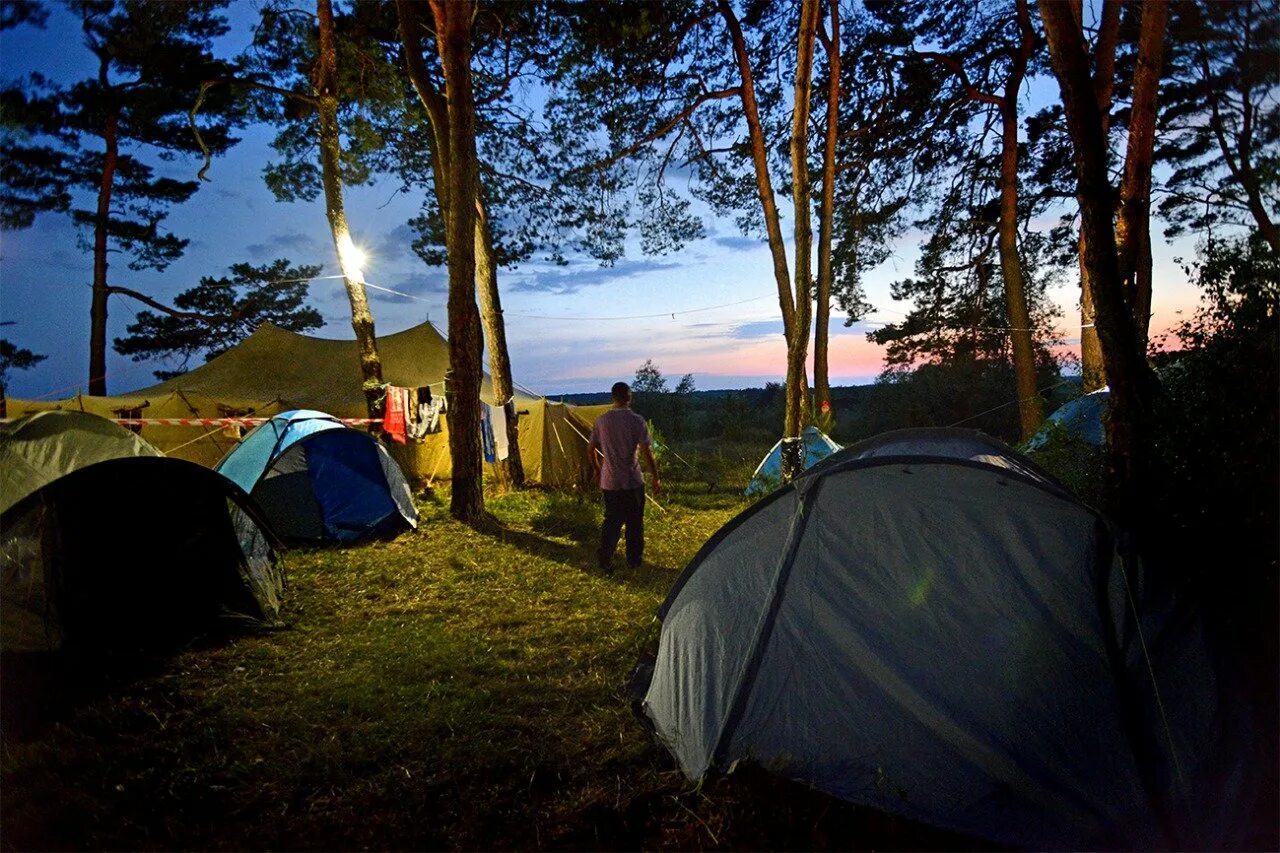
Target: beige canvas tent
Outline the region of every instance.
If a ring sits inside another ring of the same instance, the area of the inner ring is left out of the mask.
[[[264,324],[235,348],[177,378],[127,394],[111,397],[76,397],[54,401],[9,399],[9,417],[50,409],[82,410],[109,417],[173,418],[266,417],[292,409],[315,409],[342,418],[366,417],[359,358],[355,341],[314,338]],[[520,449],[529,482],[567,488],[581,488],[589,482],[586,441],[594,412],[580,413],[570,406],[518,391],[514,402],[519,416]],[[432,386],[433,392],[441,393],[448,364],[448,342],[430,322],[377,339],[385,382],[404,387]],[[167,454],[213,466],[238,441],[233,428],[144,425],[141,435]],[[411,481],[433,481],[450,477],[447,415],[442,430],[419,443],[391,446],[391,453]],[[494,404],[490,379],[485,376],[480,396]]]

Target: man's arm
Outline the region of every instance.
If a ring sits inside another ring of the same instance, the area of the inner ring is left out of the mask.
[[[649,444],[640,444],[639,446],[646,461],[652,478],[652,487],[654,495],[660,495],[661,491],[661,487],[656,460]]]

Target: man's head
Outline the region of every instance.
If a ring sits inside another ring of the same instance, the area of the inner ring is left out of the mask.
[[[624,382],[617,382],[612,386],[611,393],[612,398],[615,404],[620,405],[628,405],[631,401],[631,390],[629,385]]]

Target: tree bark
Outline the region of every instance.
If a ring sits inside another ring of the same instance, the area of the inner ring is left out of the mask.
[[[1006,297],[1006,308],[1012,328],[1010,333],[1017,390],[1022,440],[1026,440],[1035,434],[1044,418],[1043,405],[1037,389],[1034,341],[1021,263],[1017,248],[1018,216],[1018,97],[1034,42],[1026,0],[1017,0],[1017,16],[1023,39],[1014,57],[999,108],[1002,122],[999,234],[999,250]]]
[[[326,214],[341,266],[360,358],[364,394],[369,419],[379,416],[383,381],[373,318],[369,309],[362,271],[355,265],[352,255],[355,249],[346,220],[341,173],[341,142],[338,121],[337,60],[332,6],[330,0],[317,0],[318,52],[314,83],[318,105],[320,158]]]
[[[779,294],[779,302],[789,349],[795,324],[796,305],[791,292],[790,276],[777,206],[768,168],[766,148],[755,92],[754,77],[740,24],[728,0],[719,0],[718,6],[729,30],[742,84],[740,94],[747,124],[758,193],[762,208],[775,279]]]
[[[470,39],[474,2],[467,0],[429,0],[436,27],[438,49],[443,66],[448,120],[448,207],[446,225],[449,283],[448,305],[450,368],[446,382],[449,399],[449,426],[452,469],[451,512],[455,518],[470,523],[478,522],[484,513],[480,432],[481,324],[476,302],[475,191],[477,184],[477,160],[474,129],[475,109],[470,63]]]
[[[1105,140],[1109,132],[1109,120],[1113,97],[1115,56],[1119,33],[1121,4],[1120,0],[1104,0],[1094,52],[1094,94],[1100,118],[1102,135]],[[1084,261],[1087,251],[1085,236],[1081,229],[1078,250],[1081,281],[1081,361],[1083,390],[1087,393],[1106,387],[1107,382],[1100,341],[1096,329],[1093,291],[1088,269]],[[1077,23],[1081,19],[1077,10]]]
[[[1151,295],[1150,203],[1156,119],[1156,103],[1163,59],[1164,42],[1168,18],[1168,0],[1146,0],[1142,6],[1137,61],[1133,85],[1133,97],[1116,229],[1117,248],[1120,271],[1140,343],[1144,351],[1148,335]]]
[[[790,482],[804,471],[803,443],[800,439],[807,399],[804,377],[812,312],[812,249],[811,192],[808,161],[808,127],[811,109],[812,71],[820,0],[802,0],[798,33],[797,56],[790,150],[794,215],[795,269],[795,321],[788,345],[787,381],[787,398],[781,454],[781,474],[784,482]]]
[[[1110,479],[1107,505],[1118,521],[1131,522],[1140,518],[1149,466],[1150,418],[1157,388],[1125,299],[1111,214],[1112,189],[1107,170],[1106,145],[1082,32],[1068,6],[1054,0],[1039,1],[1054,70],[1059,82],[1073,146],[1086,254],[1084,260],[1093,285],[1097,326],[1111,389],[1111,403],[1108,421]]]
[[[90,354],[88,387],[90,396],[105,396],[107,392],[106,375],[106,354],[109,287],[107,282],[108,260],[108,231],[114,175],[118,165],[118,138],[119,110],[113,108],[107,116],[104,126],[105,153],[94,227],[94,275],[92,288]],[[106,85],[106,61],[102,62],[99,79]]]
[[[422,26],[418,16],[418,7],[410,0],[396,0],[401,38],[404,45],[409,76],[415,91],[428,114],[433,136],[431,151],[433,181],[438,206],[448,228],[450,170],[448,106],[431,79],[422,58]],[[492,234],[478,179],[475,191],[475,243],[476,285],[480,298],[480,313],[488,345],[491,379],[497,404],[514,397],[514,388],[497,279],[497,265],[493,256]],[[509,457],[497,463],[498,479],[504,487],[523,488],[525,478],[518,440],[518,424],[516,418],[507,418]]]
[[[833,280],[833,263],[832,254],[834,206],[834,188],[836,172],[836,147],[838,139],[838,111],[840,95],[841,54],[839,6],[838,0],[831,0],[830,7],[831,33],[823,39],[828,61],[829,75],[827,94],[826,136],[824,142],[822,168],[823,172],[822,195],[819,216],[819,229],[816,313],[814,332],[814,402],[818,410],[830,405],[829,354],[829,333],[830,303]]]
[[[480,311],[487,343],[492,385],[496,406],[502,406],[514,399],[514,386],[507,343],[490,228],[480,190],[478,185],[475,194],[475,229],[476,285],[479,293]],[[506,419],[508,457],[497,461],[498,481],[505,488],[523,488],[524,474],[518,439],[517,417],[513,415]]]

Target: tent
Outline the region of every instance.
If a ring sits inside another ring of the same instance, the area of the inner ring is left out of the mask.
[[[4,562],[0,587],[0,646],[6,652],[131,650],[182,641],[223,620],[259,625],[277,621],[284,574],[257,508],[241,489],[211,470],[183,460],[170,459],[131,432],[97,415],[57,411],[40,413],[0,426],[0,557]]]
[[[1046,446],[1055,432],[1065,433],[1069,437],[1096,447],[1104,447],[1106,440],[1104,417],[1109,407],[1109,388],[1104,387],[1070,401],[1053,412],[1039,431],[1028,440],[1025,445],[1028,450],[1039,450]]]
[[[781,485],[781,441],[778,441],[754,471],[745,493],[750,496],[766,494]],[[840,450],[841,446],[827,436],[814,426],[806,426],[800,434],[804,444],[804,469],[808,469],[821,460]]]
[[[367,433],[347,426],[323,412],[296,410],[279,414],[254,430],[217,465],[217,470],[255,498],[276,533],[287,540],[323,540],[347,542],[382,533],[416,527],[418,518],[405,477],[380,442]]]
[[[9,399],[8,408],[13,417],[46,409],[86,410],[109,417],[120,417],[120,412],[143,418],[216,418],[224,416],[269,416],[295,409],[321,410],[341,419],[367,417],[357,345],[354,340],[331,340],[307,336],[264,323],[237,346],[184,374],[164,382],[121,395],[98,398],[83,396],[53,400]],[[536,394],[518,391],[513,399],[518,414],[519,446],[529,482],[567,488],[583,487],[591,479],[584,434],[590,421],[574,414],[574,407],[549,402]],[[429,321],[404,331],[377,337],[384,379],[392,385],[411,388],[430,387],[435,394],[441,393],[449,359],[448,342]],[[140,428],[142,436],[168,454],[213,467],[234,445],[238,437],[235,429],[148,425]],[[448,479],[451,471],[448,449],[448,416],[443,417],[441,431],[427,436],[423,441],[389,446],[389,451],[411,482]],[[485,376],[480,394],[486,402],[495,403],[490,380]]]
[[[637,670],[639,709],[692,780],[747,760],[840,798],[1007,846],[1058,849],[1231,846],[1253,792],[1235,745],[1245,742],[1233,702],[1222,700],[1198,622],[1130,558],[1110,525],[1027,459],[979,433],[951,430],[906,430],[877,437],[839,452],[739,515],[713,536],[686,567],[659,611],[663,626],[652,671]]]

